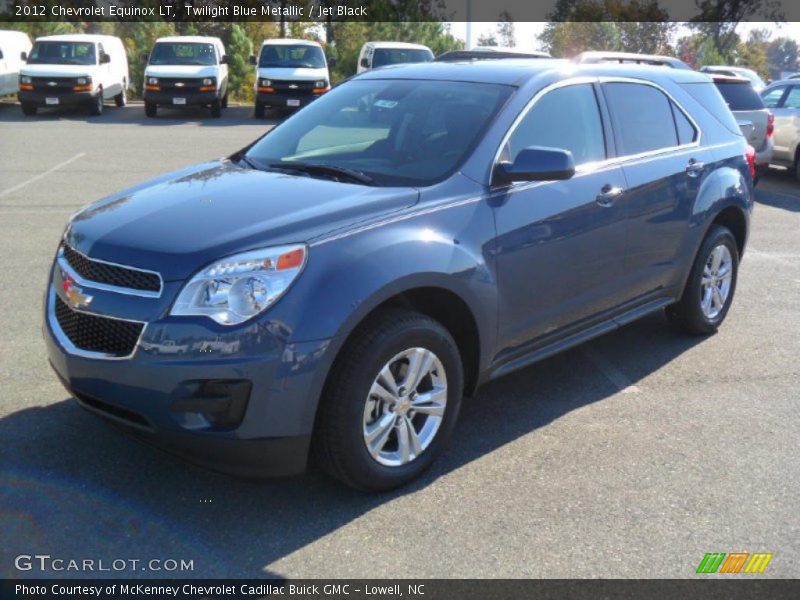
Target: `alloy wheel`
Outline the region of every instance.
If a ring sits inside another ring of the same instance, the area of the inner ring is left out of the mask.
[[[730,251],[726,245],[720,244],[713,248],[705,263],[701,283],[701,308],[706,318],[715,319],[724,308],[730,293],[733,273],[733,261]]]

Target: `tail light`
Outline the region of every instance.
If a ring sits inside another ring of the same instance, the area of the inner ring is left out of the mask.
[[[770,112],[768,114],[768,120],[766,132],[767,137],[771,137],[773,135],[774,129],[774,114]]]
[[[751,178],[755,179],[756,173],[756,154],[755,150],[751,145],[747,145],[745,153],[745,158],[746,158]]]

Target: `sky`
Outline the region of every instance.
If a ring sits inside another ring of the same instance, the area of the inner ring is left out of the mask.
[[[742,37],[746,37],[751,29],[758,28],[766,28],[772,30],[772,37],[778,37],[783,36],[792,38],[800,44],[800,22],[790,22],[777,25],[770,22],[748,22],[739,24],[737,31]],[[543,22],[515,22],[516,47],[521,50],[541,50],[537,38],[547,24]],[[495,32],[497,23],[493,22],[474,22],[472,26],[472,44],[476,45],[477,40],[480,35],[486,33],[490,34]],[[466,40],[466,22],[450,22],[451,32],[458,39]],[[678,38],[687,33],[685,26],[679,26],[677,36]]]

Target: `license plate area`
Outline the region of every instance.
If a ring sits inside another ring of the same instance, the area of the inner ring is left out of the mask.
[[[292,107],[299,107],[300,105],[300,100],[298,99],[287,99],[287,106]]]
[[[59,102],[59,98],[55,97],[46,97],[45,100],[46,105],[58,105],[60,101]]]
[[[179,97],[175,97],[174,99],[173,97],[173,104],[178,105],[186,105],[186,98]]]

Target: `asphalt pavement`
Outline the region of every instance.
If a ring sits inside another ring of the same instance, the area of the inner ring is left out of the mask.
[[[797,416],[800,397],[800,185],[785,171],[771,171],[759,185],[749,246],[744,258],[734,305],[718,335],[694,339],[673,333],[658,314],[488,385],[465,403],[452,447],[422,480],[393,494],[370,495],[354,492],[316,472],[291,479],[251,483],[211,473],[134,442],[72,402],[48,366],[41,334],[41,303],[49,266],[68,216],[86,203],[162,172],[231,153],[265,132],[276,120],[254,120],[251,107],[231,107],[216,121],[203,112],[160,111],[158,119],[145,119],[142,106],[108,107],[101,118],[70,112],[25,118],[14,103],[0,103],[0,537],[0,577],[42,576],[14,569],[15,556],[41,554],[64,558],[193,560],[193,572],[135,571],[138,576],[247,577],[692,577],[705,552],[771,552],[775,555],[762,577],[800,577],[800,426]],[[64,571],[50,575],[91,576],[98,573]]]

